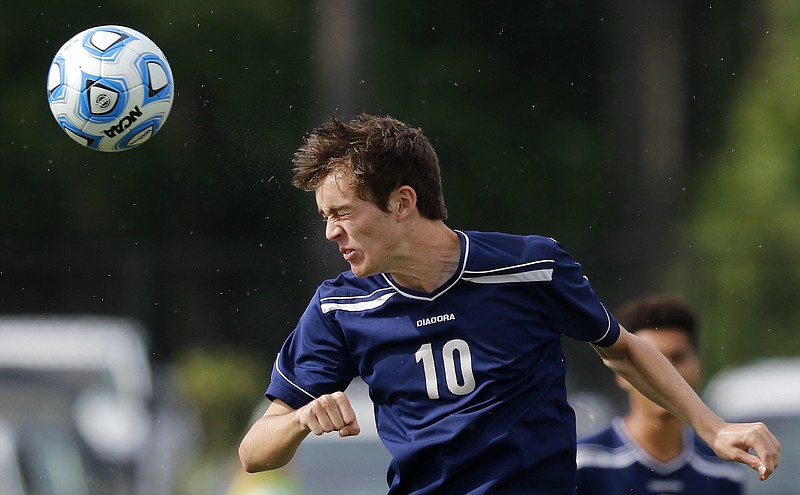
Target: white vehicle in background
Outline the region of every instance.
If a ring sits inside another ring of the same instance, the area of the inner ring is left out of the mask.
[[[24,430],[26,419],[46,411],[80,439],[91,495],[165,495],[173,491],[176,435],[184,433],[177,421],[154,408],[154,382],[144,330],[130,319],[106,317],[41,315],[0,317],[0,418],[13,418],[14,425]]]
[[[367,385],[358,377],[353,381],[345,392],[354,408],[361,431],[357,436],[342,438],[333,432],[319,436],[310,434],[302,443],[288,465],[276,470],[253,474],[247,473],[234,461],[233,476],[225,495],[372,495],[385,494],[388,490],[386,475],[391,457],[378,436],[374,416],[374,411]],[[270,402],[265,399],[256,409],[251,422],[263,415]]]
[[[705,390],[704,398],[710,407],[727,421],[746,422],[763,421],[781,442],[782,449],[780,466],[767,481],[762,482],[753,472],[748,476],[745,492],[749,495],[794,495],[798,493],[797,478],[800,471],[800,358],[776,358],[755,361],[749,364],[720,372],[711,380]]]
[[[87,479],[88,475],[84,468],[78,443],[71,429],[60,424],[27,416],[24,421],[0,420],[0,493],[7,495],[55,494],[62,495],[90,495]]]

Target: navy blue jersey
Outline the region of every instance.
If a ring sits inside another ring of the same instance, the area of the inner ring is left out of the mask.
[[[683,452],[676,458],[666,463],[654,459],[638,446],[627,431],[621,418],[615,418],[610,427],[579,442],[577,461],[577,495],[608,495],[613,494],[652,495],[738,495],[742,494],[745,472],[743,466],[720,460],[707,445],[688,428],[684,429]]]
[[[424,293],[401,287],[387,274],[358,278],[347,272],[321,285],[277,358],[266,395],[298,408],[319,396],[343,389],[359,374],[370,387],[379,435],[393,457],[388,476],[391,494],[573,494],[576,446],[574,413],[567,403],[565,384],[566,366],[560,343],[562,335],[607,347],[617,340],[620,327],[595,294],[579,266],[557,241],[544,237],[460,231],[461,255],[458,271],[434,293]]]

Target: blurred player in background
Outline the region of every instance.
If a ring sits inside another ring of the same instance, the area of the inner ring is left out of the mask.
[[[603,306],[577,264],[558,242],[546,237],[452,230],[444,222],[446,214],[437,155],[422,132],[390,117],[362,115],[347,123],[334,119],[314,130],[294,156],[294,185],[314,193],[327,238],[336,244],[351,270],[321,284],[278,355],[266,394],[273,402],[243,438],[238,454],[246,471],[272,470],[288,463],[305,437],[336,431],[341,438],[359,434],[360,427],[343,389],[358,375],[368,384],[376,410],[377,431],[393,458],[387,476],[390,494],[575,494],[576,419],[567,401],[565,383],[566,366],[559,341],[563,335],[592,343],[608,366],[694,427],[722,458],[746,462],[766,479],[779,463],[779,443],[762,423],[728,424],[711,412],[661,353],[641,338],[627,332]]]
[[[742,494],[745,472],[737,465],[721,461],[705,443],[676,417],[644,396],[626,381],[617,375],[618,385],[628,393],[629,411],[626,416],[615,418],[610,427],[579,442],[577,461],[577,495],[637,494],[736,495]],[[697,351],[698,326],[694,312],[684,301],[673,297],[656,295],[636,299],[618,309],[615,314],[620,324],[630,332],[651,344],[663,353],[689,385],[697,387],[701,374],[701,365]]]

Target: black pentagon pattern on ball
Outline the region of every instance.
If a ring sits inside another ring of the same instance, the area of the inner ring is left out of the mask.
[[[123,42],[130,37],[125,33],[107,30],[100,31],[96,31],[90,38],[89,43],[96,49],[101,52],[107,51],[117,45]]]
[[[93,136],[78,132],[66,125],[62,125],[62,129],[74,140],[78,142],[87,147],[92,148],[96,141],[96,138]]]
[[[147,68],[148,83],[147,84],[149,95],[151,98],[156,96],[161,91],[169,86],[169,80],[165,68],[159,63],[155,61],[148,61],[146,66]]]
[[[47,85],[48,96],[51,98],[55,98],[55,94],[58,89],[62,94],[65,90],[63,86],[64,82],[63,69],[62,65],[63,59],[61,60],[55,59],[52,64],[48,74]]]
[[[118,91],[114,89],[95,81],[87,79],[85,91],[87,92],[90,112],[94,115],[105,115],[111,113],[115,108],[120,96]]]

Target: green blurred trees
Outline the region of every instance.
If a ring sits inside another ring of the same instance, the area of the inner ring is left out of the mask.
[[[693,196],[692,215],[683,233],[675,287],[681,288],[697,302],[704,318],[704,352],[711,371],[756,358],[773,355],[800,355],[800,307],[797,288],[800,283],[800,142],[800,56],[796,41],[800,31],[800,5],[792,1],[773,0],[763,3],[763,18],[750,32],[751,51],[731,106],[724,140],[713,156],[712,165],[701,173]]]

